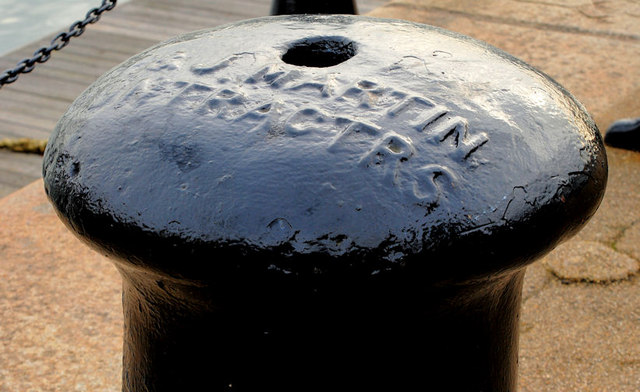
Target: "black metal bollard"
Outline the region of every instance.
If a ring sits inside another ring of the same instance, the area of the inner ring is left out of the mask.
[[[580,229],[601,202],[607,177],[606,154],[594,123],[572,96],[543,74],[493,47],[450,32],[412,23],[351,16],[296,16],[258,19],[175,38],[130,59],[101,78],[77,99],[60,121],[45,152],[44,173],[46,191],[63,221],[82,239],[111,258],[123,277],[125,325],[123,390],[128,392],[193,390],[280,391],[426,390],[514,392],[521,285],[525,266]]]
[[[273,0],[271,11],[271,15],[282,15],[305,14],[352,14],[354,15],[358,13],[356,3],[354,0],[319,0],[315,1],[301,0]]]

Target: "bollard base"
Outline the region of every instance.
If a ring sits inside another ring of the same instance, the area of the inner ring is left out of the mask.
[[[293,280],[228,282],[222,287],[173,281],[146,273],[121,268],[124,281],[125,334],[123,388],[124,392],[194,390],[223,391],[327,391],[386,390],[397,392],[421,390],[476,391],[508,392],[515,390],[517,355],[517,330],[523,270],[488,279],[439,287],[422,287],[403,276],[359,282],[327,282],[315,285]]]

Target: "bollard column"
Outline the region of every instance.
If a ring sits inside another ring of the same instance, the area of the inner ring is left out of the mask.
[[[103,76],[78,98],[60,120],[44,154],[45,190],[63,222],[85,242],[110,258],[122,275],[125,324],[123,387],[124,392],[195,390],[228,391],[282,391],[425,390],[513,392],[516,385],[518,326],[522,280],[526,266],[578,231],[594,213],[603,197],[607,176],[606,156],[597,128],[582,106],[564,89],[539,71],[488,45],[451,32],[413,23],[342,15],[263,18],[178,37],[139,54]]]
[[[392,390],[407,391],[445,386],[456,391],[484,390],[513,391],[515,387],[517,356],[517,326],[523,270],[479,282],[440,287],[401,276],[343,282],[333,278],[321,283],[294,279],[260,279],[223,284],[224,288],[209,284],[205,287],[186,286],[159,276],[145,276],[121,267],[124,283],[125,338],[124,357],[124,391],[170,391],[207,388],[211,390],[270,391],[313,391]]]

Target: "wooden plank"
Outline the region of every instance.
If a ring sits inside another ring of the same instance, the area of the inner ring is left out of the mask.
[[[114,66],[122,62],[128,58],[127,56],[121,55],[119,57],[111,59],[100,58],[97,56],[84,56],[71,52],[61,54],[58,58],[53,59],[48,63],[42,67],[42,72],[46,72],[49,70],[55,70],[59,73],[63,74],[65,72],[80,73],[84,75],[90,76],[94,79]],[[75,80],[78,78],[71,78],[71,80]],[[94,80],[91,80],[86,83],[90,83]]]
[[[12,113],[21,113],[24,115],[40,118],[58,118],[61,112],[66,109],[53,109],[49,107],[37,105],[28,101],[27,102],[16,100],[0,100],[0,111]]]
[[[58,52],[47,62],[43,64],[39,64],[33,72],[57,78],[69,79],[70,78],[61,76],[67,73],[84,75],[90,78],[83,83],[87,84],[92,82],[99,76],[114,66],[126,60],[133,54],[138,52],[137,48],[132,48],[128,53],[110,52],[105,55],[100,55],[95,53],[85,52],[83,47],[75,48],[70,47],[63,52]],[[8,68],[16,65],[12,60],[5,58],[0,58],[0,67]],[[71,77],[70,80],[77,80],[77,77]]]
[[[163,41],[181,32],[175,29],[169,29],[158,24],[158,22],[133,23],[130,19],[121,18],[108,24],[96,25],[95,30],[121,34],[127,34],[152,41],[156,43]]]
[[[0,118],[1,118],[8,123],[14,123],[19,124],[41,130],[49,130],[50,133],[53,129],[58,120],[59,119],[54,117],[48,118],[44,118],[27,114],[23,112],[13,111],[13,112],[8,110],[0,109]]]
[[[264,16],[268,16],[270,9],[270,3],[264,2],[257,4],[255,2],[237,1],[194,1],[186,0],[178,3],[180,11],[189,9],[198,11],[201,15],[204,14],[217,19],[239,20]],[[165,6],[170,5],[168,1],[164,0],[152,1],[142,1],[138,4],[143,5],[150,9],[159,7],[161,4]]]
[[[33,75],[38,75],[40,80],[43,78],[50,79],[54,79],[64,83],[87,85],[91,84],[95,79],[106,71],[102,69],[95,69],[95,67],[69,62],[65,63],[59,59],[52,60],[45,65],[38,66],[31,74],[26,74],[20,75],[19,80],[15,82],[10,86],[15,87],[29,83],[33,84],[33,81],[27,82]],[[3,64],[0,61],[0,66]]]
[[[38,64],[34,70],[30,73],[20,75],[19,82],[15,82],[12,86],[27,79],[31,79],[33,75],[38,75],[46,77],[50,77],[52,81],[60,79],[64,81],[74,82],[77,83],[77,77],[73,77],[73,75],[79,72],[64,68],[65,61],[68,63],[78,63],[84,65],[84,69],[91,69],[105,63],[105,61],[93,60],[89,57],[83,58],[77,54],[67,53],[57,53],[57,56],[53,57],[47,62],[43,64]],[[15,66],[16,62],[11,59],[2,57],[4,58],[0,58],[0,67],[5,68],[9,68]],[[50,72],[56,71],[53,75],[46,75]],[[83,74],[87,74],[86,70]]]
[[[42,157],[34,154],[21,154],[9,152],[10,151],[0,150],[0,197],[3,197],[24,186],[36,180],[41,177]]]
[[[0,103],[0,113],[3,113],[3,121],[18,114],[25,116],[41,119],[45,119],[47,120],[52,119],[56,121],[61,115],[61,111],[35,105],[29,102],[15,101],[5,101]]]
[[[9,171],[18,175],[28,176],[33,179],[36,179],[41,176],[42,168],[42,156],[36,154],[16,153],[5,150],[0,150],[0,162],[5,170]]]
[[[0,107],[3,107],[3,102],[12,101],[20,102],[24,105],[31,105],[36,107],[40,107],[57,111],[64,111],[70,105],[66,102],[55,100],[25,92],[14,89],[12,89],[10,93],[4,94],[0,91]]]
[[[0,198],[4,197],[10,194],[19,189],[19,188],[14,185],[3,184],[0,180],[0,197]],[[0,179],[2,178],[2,171],[0,168]]]
[[[0,169],[0,197],[5,196],[27,185],[32,182],[41,177],[41,176],[36,177],[28,175],[25,175],[13,172],[9,170]],[[0,167],[4,162],[0,161]]]
[[[380,7],[389,1],[390,0],[367,0],[365,1],[357,1],[358,12],[363,15],[371,11],[376,8]]]
[[[127,56],[128,53],[117,52],[108,50],[101,45],[99,41],[94,39],[94,45],[88,46],[69,45],[64,51],[59,53],[59,55],[63,55],[70,59],[87,64],[114,63],[119,63],[131,56]]]
[[[163,24],[179,28],[184,31],[189,31],[202,28],[203,27],[212,26],[216,19],[212,19],[211,15],[205,14],[198,12],[189,13],[185,12],[179,12],[184,10],[180,6],[162,7],[155,5],[151,8],[137,4],[131,4],[126,13],[127,17],[133,20],[141,21],[158,20],[162,20]],[[218,22],[224,21],[224,18],[217,18]]]
[[[230,17],[228,14],[221,14],[208,8],[196,5],[195,6],[182,3],[178,3],[170,1],[160,1],[153,3],[153,8],[180,14],[180,15],[205,17],[210,21],[209,25],[213,26],[225,23],[229,23],[230,21],[242,19],[241,16]],[[268,15],[268,10],[264,13],[256,12],[252,14],[252,17],[264,16]]]
[[[155,20],[141,13],[134,12],[135,10],[122,15],[120,19],[110,24],[115,26],[126,27],[131,32],[136,34],[141,31],[147,33],[152,33],[156,36],[162,37],[161,40],[168,38],[186,31],[191,30],[188,26],[175,21],[170,18],[163,18],[161,23],[156,22]]]
[[[90,48],[97,45],[104,49],[112,52],[130,56],[143,50],[151,46],[157,42],[145,39],[144,39],[130,35],[116,34],[108,32],[92,30],[91,35],[85,34],[84,39],[77,40],[74,45],[81,48],[89,47]]]
[[[51,128],[37,128],[30,126],[14,122],[8,119],[4,119],[0,127],[0,138],[25,138],[44,139],[48,139],[52,130]]]
[[[28,92],[53,99],[59,100],[70,103],[86,88],[86,85],[78,84],[71,80],[52,79],[42,75],[35,71],[31,74],[27,75],[30,81],[17,82],[11,85],[2,88],[2,93],[9,94],[12,89]]]

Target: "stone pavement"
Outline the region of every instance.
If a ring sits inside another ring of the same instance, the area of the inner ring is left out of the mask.
[[[543,259],[528,267],[521,320],[520,361],[520,392],[555,391],[640,392],[640,209],[640,153],[608,148],[610,171],[609,185],[601,208],[584,230]],[[0,392],[27,391],[119,391],[122,323],[119,278],[111,264],[76,240],[56,218],[44,195],[40,180],[0,201],[0,349]],[[640,2],[619,0],[593,2],[584,0],[407,0],[392,2],[373,11],[370,15],[406,19],[436,25],[484,40],[534,65],[557,80],[583,102],[602,130],[617,118],[640,116]]]

